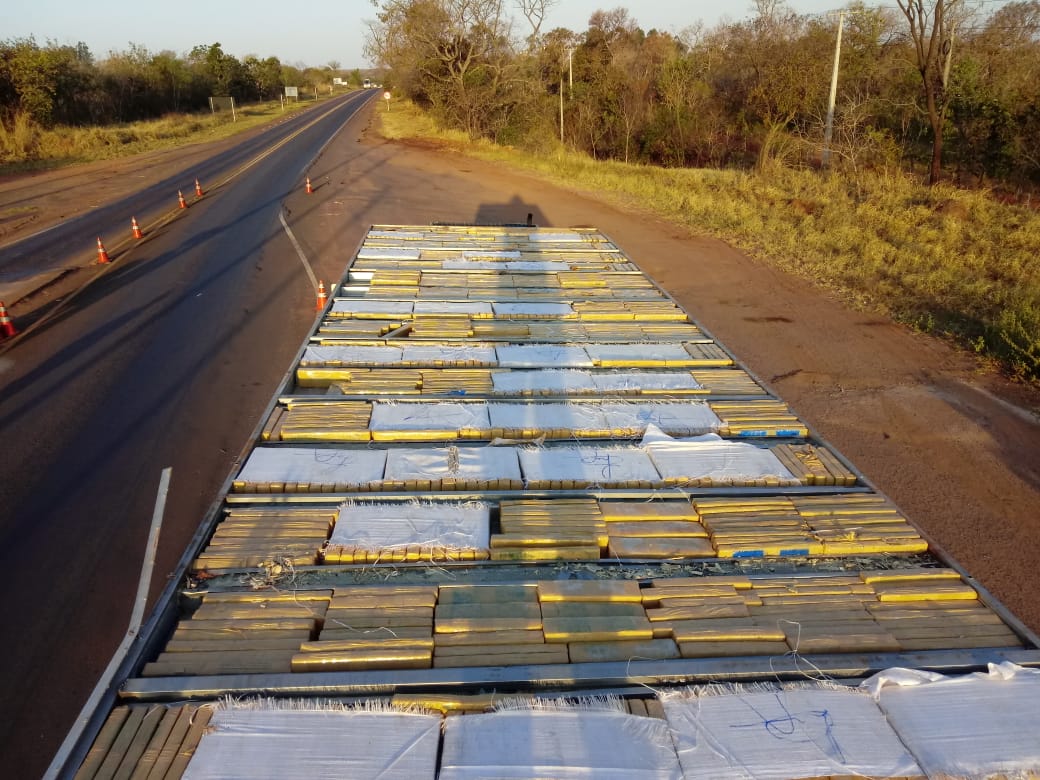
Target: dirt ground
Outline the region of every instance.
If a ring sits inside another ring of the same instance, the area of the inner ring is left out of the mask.
[[[804,280],[789,276],[724,244],[654,218],[605,204],[589,193],[571,192],[448,152],[417,145],[390,144],[369,133],[363,141],[376,159],[398,171],[413,169],[428,177],[463,177],[484,188],[539,205],[541,225],[592,225],[604,231],[708,331],[731,349],[746,366],[906,512],[910,519],[1036,633],[1040,628],[1040,428],[1040,391],[1007,381],[976,358],[875,315],[852,309]],[[0,243],[7,243],[174,173],[193,155],[206,155],[213,147],[188,147],[144,157],[28,176],[0,178]],[[54,288],[9,307],[17,318],[62,290]],[[364,196],[364,186],[354,189],[354,197]],[[413,222],[430,221],[418,213]],[[61,284],[76,284],[74,275]]]

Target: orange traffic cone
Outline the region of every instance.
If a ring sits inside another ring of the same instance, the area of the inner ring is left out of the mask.
[[[98,264],[105,264],[111,262],[100,237],[97,238]]]
[[[131,224],[132,234],[133,238],[138,239],[143,238],[143,233],[135,217],[132,217],[132,226]]]
[[[202,197],[204,194],[202,189],[198,177],[195,180],[195,193],[196,197]]]
[[[3,302],[0,302],[0,339],[11,337],[17,335],[18,331],[9,315]]]
[[[321,311],[326,306],[328,299],[327,292],[323,281],[319,281],[316,305],[316,311]]]
[[[182,191],[178,190],[179,209],[187,209],[188,207],[187,203],[183,195]]]
[[[311,184],[311,180],[308,176],[306,179],[306,185],[305,190],[307,194],[311,194],[313,193],[313,189]]]

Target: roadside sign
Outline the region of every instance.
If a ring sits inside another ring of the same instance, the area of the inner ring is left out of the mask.
[[[391,92],[386,90],[383,94],[383,98],[385,99],[387,107],[387,111],[390,111]]]

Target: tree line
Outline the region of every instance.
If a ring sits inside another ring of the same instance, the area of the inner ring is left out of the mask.
[[[818,166],[826,162],[845,170],[914,168],[934,183],[942,176],[967,184],[1031,187],[1040,181],[1040,0],[1012,1],[987,13],[992,3],[969,5],[967,0],[898,0],[889,8],[852,3],[841,12],[841,49],[837,49],[839,15],[798,15],[780,0],[757,0],[750,18],[709,28],[696,24],[680,32],[643,31],[625,8],[594,12],[585,30],[544,29],[558,0],[474,0],[385,0],[368,28],[365,51],[374,62],[389,69],[395,85],[449,126],[504,143],[545,147],[558,142],[600,158],[673,166],[764,167],[778,165]],[[836,51],[840,53],[833,112],[828,110]],[[829,124],[830,142],[824,154],[823,141]]]
[[[183,57],[169,51],[154,53],[133,44],[124,52],[113,52],[98,62],[84,43],[73,46],[50,43],[41,46],[32,38],[0,41],[0,121],[10,122],[20,113],[41,127],[102,125],[156,118],[166,114],[205,110],[210,96],[234,97],[240,103],[275,99],[286,84],[306,89],[330,84],[333,75],[340,75],[339,63],[331,62],[320,68],[299,68],[281,63],[278,58],[250,55],[240,59],[223,51],[220,43],[196,46]],[[350,75],[350,82],[360,85],[360,74],[354,70]]]

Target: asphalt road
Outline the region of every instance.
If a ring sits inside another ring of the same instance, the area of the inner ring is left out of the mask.
[[[121,256],[116,266],[68,303],[57,315],[0,357],[0,462],[0,568],[5,578],[5,596],[0,602],[4,662],[0,666],[0,737],[6,777],[39,777],[126,630],[162,468],[172,466],[173,476],[152,591],[154,599],[216,495],[314,319],[315,286],[281,222],[284,201],[299,188],[309,166],[330,140],[364,120],[358,113],[372,94],[356,93],[282,123],[196,168],[143,190],[133,198],[138,213],[168,207],[170,187],[189,190],[196,175],[209,183],[206,195],[185,214]],[[127,203],[115,203],[5,249],[4,265],[63,262],[69,246],[82,249],[75,237],[124,227]],[[332,267],[314,270],[331,280]]]

